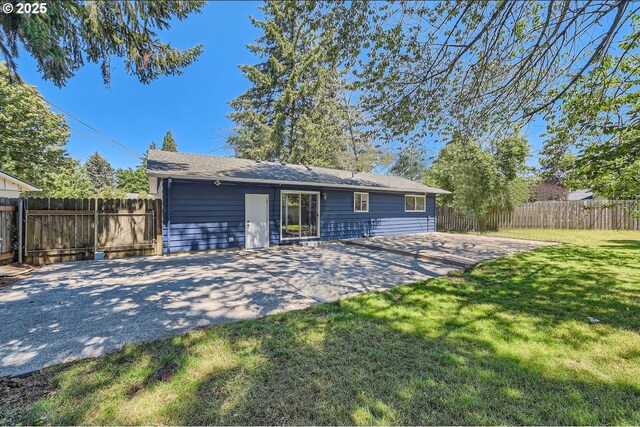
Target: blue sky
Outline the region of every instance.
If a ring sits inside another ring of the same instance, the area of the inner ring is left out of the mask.
[[[170,40],[173,46],[184,48],[203,43],[203,52],[198,61],[186,68],[182,76],[162,77],[145,86],[134,77],[126,75],[122,63],[116,60],[112,61],[111,84],[108,88],[103,84],[99,66],[88,63],[61,89],[41,78],[33,59],[23,51],[18,61],[20,73],[25,81],[36,86],[46,99],[91,125],[112,138],[140,153],[144,152],[153,139],[159,145],[167,130],[172,130],[180,151],[216,155],[231,155],[232,151],[226,148],[225,141],[232,124],[225,116],[230,110],[228,102],[248,89],[248,82],[241,73],[237,65],[256,63],[256,59],[245,47],[261,34],[250,22],[249,15],[260,17],[259,2],[211,2],[206,4],[201,14],[190,16],[187,20],[174,23],[171,29],[163,34],[163,40]],[[71,129],[72,135],[67,146],[71,155],[84,161],[91,153],[98,151],[115,167],[135,166],[139,161],[134,156],[116,148],[113,144],[101,144]],[[538,134],[544,130],[543,122],[535,122],[527,129],[535,152],[539,148]],[[92,133],[74,120],[68,119],[69,125],[83,132]],[[533,159],[529,163],[534,165],[538,162]]]

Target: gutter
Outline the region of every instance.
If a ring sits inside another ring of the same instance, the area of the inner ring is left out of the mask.
[[[237,178],[222,176],[218,177],[214,176],[172,175],[152,173],[147,172],[149,176],[172,179],[170,178],[195,181],[222,181],[240,183],[267,184],[268,185],[282,185],[301,186],[318,187],[335,188],[355,190],[362,190],[382,192],[388,192],[412,194],[443,194],[441,195],[452,194],[449,191],[425,186],[423,189],[396,188],[354,185],[344,184],[336,184],[317,182],[289,181],[263,179],[243,178]]]

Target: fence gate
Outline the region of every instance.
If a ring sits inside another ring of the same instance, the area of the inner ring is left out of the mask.
[[[17,244],[16,239],[16,219],[18,215],[17,199],[4,198],[0,198],[0,264],[9,263],[13,261],[16,253],[15,249]]]
[[[158,253],[161,244],[161,202],[157,200],[140,199],[132,200],[108,199],[54,199],[33,198],[24,200],[25,221],[24,243],[25,262],[34,264],[91,259],[103,253],[105,258],[111,258],[136,255],[149,255]]]

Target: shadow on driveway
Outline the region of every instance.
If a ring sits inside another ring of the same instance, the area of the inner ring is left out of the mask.
[[[251,252],[241,251],[166,257],[149,257],[54,264],[43,268],[0,292],[0,376],[16,375],[58,363],[88,357],[94,357],[119,348],[126,344],[169,336],[212,324],[260,317],[278,312],[304,308],[316,303],[327,302],[369,291],[384,290],[400,285],[439,276],[453,270],[452,266],[373,250],[345,246],[338,243],[329,243],[318,247],[278,247],[265,251]]]

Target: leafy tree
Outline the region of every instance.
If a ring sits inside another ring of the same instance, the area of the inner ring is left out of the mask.
[[[515,132],[485,150],[478,144],[458,135],[445,146],[426,174],[426,182],[431,185],[451,190],[454,194],[442,196],[441,200],[450,205],[460,212],[477,218],[482,222],[492,212],[514,208],[526,201],[529,197],[529,181],[523,176],[527,169],[525,162],[528,155],[528,144],[525,138]]]
[[[390,170],[392,174],[400,176],[416,181],[422,181],[424,178],[427,171],[424,161],[424,153],[417,147],[413,146],[409,146],[399,153],[397,158]]]
[[[116,172],[117,180],[117,187],[124,192],[129,193],[138,193],[143,197],[149,193],[149,180],[147,174],[147,159],[148,151],[156,149],[156,143],[152,140],[140,164],[135,168],[118,169]]]
[[[55,175],[53,175],[43,188],[43,192],[33,194],[38,197],[67,198],[86,198],[95,197],[96,193],[91,181],[84,172],[80,169],[80,162],[74,159],[69,159],[59,166],[60,167]]]
[[[149,180],[146,172],[146,168],[144,165],[140,165],[135,168],[117,169],[117,180],[118,184],[117,187],[127,193],[138,193],[143,195],[149,193]]]
[[[555,108],[583,76],[587,75],[623,36],[630,20],[640,8],[632,2],[623,0],[605,1],[488,1],[465,0],[444,2],[330,2],[331,11],[320,20],[326,31],[337,34],[333,51],[341,59],[355,67],[364,106],[385,139],[422,141],[424,137],[436,134],[447,140],[456,132],[480,140],[487,136],[493,138],[512,125]],[[631,58],[634,47],[623,47],[621,55]],[[597,87],[584,94],[594,100],[598,98]]]
[[[171,131],[169,129],[163,139],[161,150],[164,151],[177,152],[177,144],[175,140]],[[151,142],[153,143],[151,144],[155,146],[155,142]],[[150,145],[150,149],[152,149],[151,147]]]
[[[568,191],[566,187],[562,185],[552,183],[544,182],[538,182],[531,187],[530,194],[530,201],[546,201],[553,200],[558,201],[567,199]]]
[[[337,69],[327,50],[326,39],[332,35],[321,31],[313,23],[319,13],[315,2],[269,2],[261,7],[266,18],[262,21],[251,17],[252,23],[263,31],[263,35],[247,48],[263,60],[259,64],[241,66],[242,73],[251,83],[250,89],[229,103],[234,111],[227,116],[235,122],[234,132],[227,141],[239,157],[304,164],[346,168],[354,170],[368,170],[384,159],[382,153],[373,145],[372,138],[363,130],[364,122],[362,112],[350,102],[349,91],[344,79],[344,72]]]
[[[199,12],[204,2],[200,1],[93,1],[67,0],[46,3],[47,12],[36,14],[0,14],[0,48],[14,74],[16,74],[18,53],[20,45],[35,58],[38,68],[46,80],[50,80],[60,88],[87,62],[100,63],[105,84],[110,82],[111,57],[123,58],[126,72],[137,77],[144,84],[162,75],[177,75],[201,54],[201,45],[184,50],[180,50],[161,40],[155,32],[168,30],[172,19],[185,20],[190,14]]]
[[[94,189],[99,192],[103,190],[103,189],[115,187],[115,172],[108,161],[97,152],[95,152],[88,158],[83,167],[83,171],[91,182]]]
[[[640,93],[637,88],[640,81],[640,58],[636,55],[624,55],[627,51],[636,52],[640,46],[640,17],[635,15],[631,25],[632,33],[619,45],[619,54],[603,56],[597,67],[577,81],[576,86],[565,95],[562,108],[553,115],[549,128],[549,137],[544,146],[545,159],[562,156],[565,152],[571,161],[566,166],[567,171],[562,178],[562,182],[572,188],[590,188],[600,195],[611,199],[622,198],[634,198],[640,195],[640,184],[637,173],[640,156],[640,127],[637,120],[640,109]],[[598,93],[595,99],[590,93]]]
[[[5,63],[1,61],[0,66],[0,169],[19,178],[42,188],[58,173],[59,165],[66,163],[67,156],[64,146],[69,135],[68,126],[63,116],[53,113],[42,98],[35,87],[23,83],[13,84],[9,81],[9,72]]]

